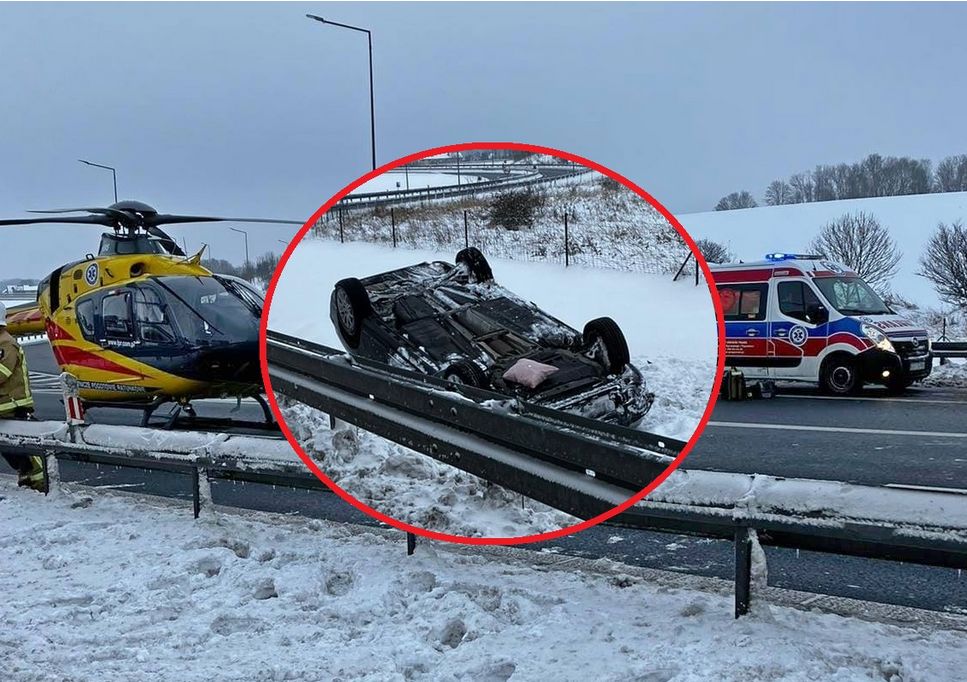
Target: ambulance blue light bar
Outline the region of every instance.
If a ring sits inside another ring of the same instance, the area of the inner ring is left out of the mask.
[[[765,255],[766,260],[774,262],[779,262],[787,260],[817,260],[823,257],[819,255],[800,254],[782,253],[770,253]]]

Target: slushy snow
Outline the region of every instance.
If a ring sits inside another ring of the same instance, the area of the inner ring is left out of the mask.
[[[68,492],[51,499],[18,488],[6,477],[0,477],[0,617],[0,679],[11,682],[112,679],[146,679],[209,682],[233,680],[640,680],[686,682],[705,680],[959,680],[967,663],[967,632],[920,626],[900,627],[774,605],[735,622],[730,594],[683,588],[681,575],[646,581],[629,568],[606,561],[590,562],[517,550],[472,549],[424,542],[407,558],[401,533],[268,514],[213,512],[193,522],[187,504],[117,494]]]

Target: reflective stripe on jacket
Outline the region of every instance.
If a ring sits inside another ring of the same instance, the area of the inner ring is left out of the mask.
[[[4,327],[0,327],[0,415],[4,415],[18,408],[32,408],[34,404],[30,389],[28,370],[24,354],[20,346]]]

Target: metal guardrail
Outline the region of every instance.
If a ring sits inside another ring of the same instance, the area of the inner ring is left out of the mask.
[[[932,344],[932,353],[935,357],[942,358],[967,358],[967,342],[934,341]]]
[[[471,183],[433,187],[389,190],[381,192],[358,193],[347,195],[333,207],[333,211],[372,207],[413,201],[430,200],[460,196],[468,196],[509,187],[527,187],[573,177],[594,171],[585,167],[566,167],[538,165],[538,170],[529,170],[525,173],[521,173],[521,168],[514,168],[507,177]],[[540,171],[544,167],[563,171],[552,178],[545,177]],[[474,167],[461,167],[461,172],[473,174]],[[455,167],[447,166],[433,167],[437,171],[444,169],[455,171]],[[488,167],[487,172],[495,170]]]
[[[591,518],[609,510],[654,481],[684,448],[684,442],[628,429],[519,401],[499,393],[451,383],[437,378],[350,358],[343,352],[269,330],[266,351],[272,390],[477,476],[581,518]]]

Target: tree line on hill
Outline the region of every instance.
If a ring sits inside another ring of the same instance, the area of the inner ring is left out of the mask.
[[[933,170],[931,160],[905,157],[884,157],[878,154],[871,154],[857,163],[824,164],[816,166],[814,170],[793,174],[787,180],[779,179],[770,182],[764,193],[765,204],[770,206],[849,199],[967,191],[967,154],[947,156]],[[755,207],[759,204],[749,191],[739,191],[721,197],[714,210],[730,210]]]

